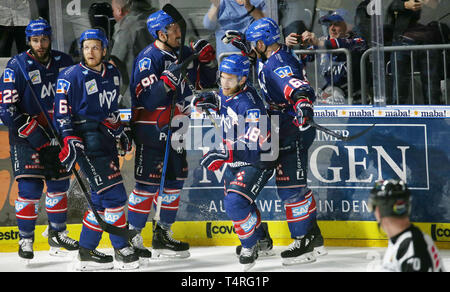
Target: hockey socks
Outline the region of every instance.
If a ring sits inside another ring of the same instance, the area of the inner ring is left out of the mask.
[[[128,201],[128,220],[131,227],[141,231],[145,227],[149,214],[151,210],[152,204],[154,198],[157,193],[159,186],[155,185],[146,185],[137,183],[134,189],[130,195]]]

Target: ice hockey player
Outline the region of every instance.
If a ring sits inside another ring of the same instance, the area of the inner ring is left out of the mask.
[[[89,182],[91,190],[91,197],[96,211],[103,216],[106,223],[122,228],[126,228],[125,206],[127,201],[127,196],[119,167],[118,153],[125,153],[131,149],[131,143],[124,131],[120,118],[118,107],[120,84],[120,73],[112,64],[103,61],[107,51],[108,41],[103,31],[99,29],[89,29],[82,33],[79,42],[80,48],[83,53],[83,60],[78,64],[71,66],[60,73],[57,82],[54,111],[54,121],[65,145],[58,156],[69,171],[76,162]],[[84,215],[82,231],[80,235],[79,264],[76,268],[82,270],[109,269],[114,267],[113,257],[102,253],[96,250],[102,235],[102,231],[90,208]],[[117,268],[122,269],[134,269],[139,267],[139,259],[137,254],[125,238],[110,233],[110,239],[113,247]]]
[[[147,22],[147,28],[156,41],[146,47],[137,57],[133,66],[130,87],[132,106],[132,115],[130,124],[136,146],[135,167],[135,187],[129,197],[129,219],[130,227],[140,232],[145,226],[152,208],[152,203],[158,201],[158,196],[162,196],[162,205],[160,211],[160,219],[154,227],[152,246],[154,255],[181,258],[190,257],[188,243],[177,240],[172,237],[171,226],[175,222],[180,200],[180,193],[188,173],[188,168],[185,149],[170,149],[163,193],[159,194],[172,99],[176,93],[178,99],[174,115],[184,114],[189,102],[184,99],[192,94],[191,90],[186,86],[181,73],[181,66],[180,53],[183,60],[196,52],[200,56],[187,69],[188,79],[199,88],[209,86],[215,83],[217,67],[214,48],[204,39],[191,44],[190,48],[181,44],[182,30],[179,24],[172,17],[162,10],[149,15]],[[147,252],[142,244],[134,244],[143,253]],[[174,128],[173,133],[178,129]]]
[[[193,98],[193,103],[202,110],[214,109],[220,116],[223,135],[216,143],[220,147],[213,147],[202,158],[201,165],[214,172],[225,165],[226,169],[224,174],[225,188],[224,206],[228,217],[233,221],[234,227],[242,246],[239,257],[239,261],[243,266],[245,271],[253,267],[261,249],[265,251],[272,249],[272,241],[262,226],[260,213],[256,205],[255,200],[274,172],[273,161],[263,161],[260,154],[266,152],[270,149],[264,149],[263,144],[267,144],[270,134],[270,123],[262,100],[256,91],[247,81],[250,68],[250,62],[247,57],[235,54],[224,59],[220,65],[220,91],[203,93]],[[265,126],[259,127],[264,122]]]
[[[389,179],[391,180],[377,181],[369,196],[369,210],[373,212],[377,221],[389,238],[388,246],[382,263],[381,270],[393,272],[445,272],[444,263],[432,239],[411,223],[409,218],[411,211],[411,194],[406,184],[401,180]]]
[[[58,249],[78,250],[78,242],[68,237],[66,228],[67,214],[67,193],[70,183],[70,175],[59,162],[58,158],[59,148],[55,145],[48,123],[52,113],[54,97],[54,87],[59,71],[73,64],[72,58],[64,53],[51,49],[52,30],[49,24],[43,19],[31,20],[26,29],[26,40],[31,49],[14,57],[8,62],[0,81],[0,118],[9,130],[9,138],[12,167],[19,191],[15,206],[17,222],[19,230],[19,257],[29,260],[34,257],[33,248],[35,225],[38,217],[39,201],[42,195],[44,187],[44,180],[47,187],[46,200],[46,208],[49,224],[49,233],[48,242],[51,248],[51,254],[56,255],[64,254]],[[31,79],[32,86],[28,86],[24,73]],[[46,112],[42,112],[38,102]],[[34,92],[38,100],[33,96],[32,91]]]
[[[272,131],[279,131],[279,144],[280,150],[276,165],[276,178],[277,194],[284,203],[289,230],[294,241],[281,255],[283,264],[288,265],[315,261],[317,255],[327,254],[323,244],[323,238],[316,220],[316,204],[312,192],[307,186],[307,173],[308,151],[315,137],[315,129],[308,125],[308,120],[312,119],[314,114],[313,105],[315,98],[314,90],[304,78],[302,64],[289,48],[278,43],[280,39],[280,29],[274,20],[266,17],[253,22],[247,30],[245,36],[241,35],[226,34],[223,41],[230,42],[242,50],[244,54],[256,54],[257,58],[258,78],[262,94],[269,107],[268,115],[279,115],[279,129],[272,129]]]

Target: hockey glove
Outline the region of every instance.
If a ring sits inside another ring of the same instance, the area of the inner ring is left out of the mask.
[[[64,145],[60,153],[59,154],[59,158],[61,162],[61,164],[65,167],[67,171],[70,171],[74,165],[78,156],[80,155],[80,153],[84,152],[84,147],[82,139],[76,136],[66,136],[63,141]]]
[[[309,120],[313,120],[314,113],[313,109],[313,105],[311,101],[306,97],[300,97],[296,102],[294,106],[294,109],[296,113],[297,122],[296,126],[300,127],[304,126],[307,122]]]
[[[192,100],[192,105],[199,111],[207,110],[212,109],[216,111],[220,110],[220,105],[221,103],[220,98],[216,92],[214,91],[210,91],[212,92],[204,92],[198,95],[195,95],[193,99]]]
[[[59,159],[60,147],[51,145],[47,147],[42,148],[39,152],[39,157],[40,163],[44,168],[44,172],[46,179],[58,179],[63,176],[67,175],[65,167],[61,163]]]
[[[208,152],[203,156],[201,161],[200,164],[201,165],[211,171],[215,171],[221,168],[225,163],[229,163],[233,161],[233,152],[231,144],[227,141],[225,141],[223,150],[217,150],[215,149]]]
[[[18,129],[18,134],[20,138],[24,138],[30,143],[32,147],[38,151],[45,147],[50,146],[50,139],[48,135],[45,131],[43,127],[40,125],[36,119],[30,116],[24,116],[24,123]]]
[[[252,49],[250,43],[246,41],[245,36],[246,35],[236,30],[227,30],[222,38],[222,42],[226,44],[231,44],[237,48],[238,49],[242,51],[243,55],[248,55],[251,53]]]
[[[176,91],[177,87],[180,85],[181,81],[181,65],[173,63],[168,66],[166,70],[163,71],[160,78],[167,86],[171,90]]]
[[[201,39],[195,42],[191,42],[190,45],[193,51],[198,54],[198,59],[200,63],[208,63],[214,60],[216,56],[215,51],[212,45],[207,41],[203,39]]]
[[[124,127],[123,131],[121,132],[119,136],[116,137],[117,147],[118,153],[120,156],[124,156],[129,152],[131,151],[132,147],[132,142],[131,138],[128,133],[132,133],[130,127]]]

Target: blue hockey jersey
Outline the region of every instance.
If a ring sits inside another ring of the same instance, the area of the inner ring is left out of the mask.
[[[170,114],[170,107],[174,93],[173,91],[166,92],[163,81],[160,78],[163,71],[171,64],[177,61],[177,57],[174,53],[159,49],[154,42],[140,52],[135,61],[131,78],[130,87],[132,110],[131,124],[134,125],[136,142],[139,144],[143,144],[155,142],[157,146],[162,146],[165,141],[159,141],[161,132],[168,125]],[[211,87],[216,83],[216,77],[217,67],[215,62],[211,62],[210,64],[200,63],[195,59],[187,68],[187,72],[189,80],[196,88]],[[186,97],[191,96],[192,92],[183,79],[178,92],[177,108],[175,110],[175,115],[182,114],[188,114],[187,109],[189,102],[185,101]],[[184,60],[194,53],[189,47],[184,46],[182,55]]]
[[[71,66],[60,73],[57,81],[54,111],[54,121],[59,133],[64,137],[74,134],[73,123],[87,119],[93,121],[101,122],[110,116],[110,114],[119,110],[118,106],[118,102],[120,94],[120,85],[121,79],[119,71],[113,64],[103,62],[101,72],[90,69],[81,63]]]
[[[268,152],[267,145],[270,139],[270,120],[267,114],[264,103],[254,88],[248,84],[238,93],[231,97],[224,96],[221,89],[219,93],[221,101],[221,106],[218,112],[220,116],[223,133],[223,139],[226,139],[233,147],[233,161],[230,166],[235,165],[237,167],[242,166],[242,163],[255,164],[261,162],[261,153]]]
[[[300,91],[303,95],[309,98],[313,103],[315,100],[315,94],[313,89],[305,78],[303,70],[303,63],[290,51],[292,50],[283,45],[264,62],[258,58],[258,79],[262,94],[269,107],[268,111],[269,115],[280,115],[280,137],[298,132],[298,128],[295,124],[295,112],[293,107],[294,102],[291,98],[295,93]]]
[[[47,124],[42,112],[31,92],[33,90],[38,98],[41,105],[47,112],[51,119],[53,112],[53,105],[55,94],[55,88],[57,77],[60,71],[69,66],[73,65],[73,61],[69,55],[58,51],[52,50],[50,54],[50,61],[45,65],[42,64],[33,57],[29,51],[20,54],[9,60],[0,80],[0,117],[2,121],[10,130],[10,142],[19,141],[23,140],[17,136],[17,128],[21,126],[21,120],[17,119],[20,115],[25,114],[36,117],[38,122],[45,128]],[[19,66],[19,63],[29,77],[33,86],[33,89],[28,86],[25,78]]]

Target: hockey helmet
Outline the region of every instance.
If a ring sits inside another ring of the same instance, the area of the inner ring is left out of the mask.
[[[250,68],[250,63],[249,58],[238,54],[233,54],[223,59],[219,67],[219,71],[222,72],[231,74],[236,75],[239,77],[248,76]]]
[[[279,41],[281,37],[280,29],[277,24],[272,18],[264,17],[253,22],[248,28],[246,32],[246,40],[252,42],[256,43],[257,41],[262,40],[265,45],[270,45],[275,43]]]
[[[52,28],[44,18],[37,18],[39,19],[32,20],[30,21],[25,30],[26,40],[29,41],[30,37],[35,36],[45,35],[49,37],[51,37],[52,33]]]
[[[405,182],[401,180],[389,179],[391,180],[381,180],[376,182],[373,188],[370,193],[368,205],[370,212],[374,212],[375,209],[378,205],[380,212],[380,217],[402,217],[409,216],[411,207],[411,201],[410,192]]]
[[[167,34],[167,29],[166,31],[167,26],[175,22],[175,21],[172,17],[162,10],[160,10],[150,15],[147,19],[147,26],[148,30],[152,36],[156,39],[158,39],[158,35],[157,33],[158,31],[162,31]]]
[[[101,41],[103,49],[108,47],[108,40],[103,30],[101,29],[88,29],[81,34],[79,41],[80,48],[82,48],[83,43],[85,40],[89,40],[92,39]]]

